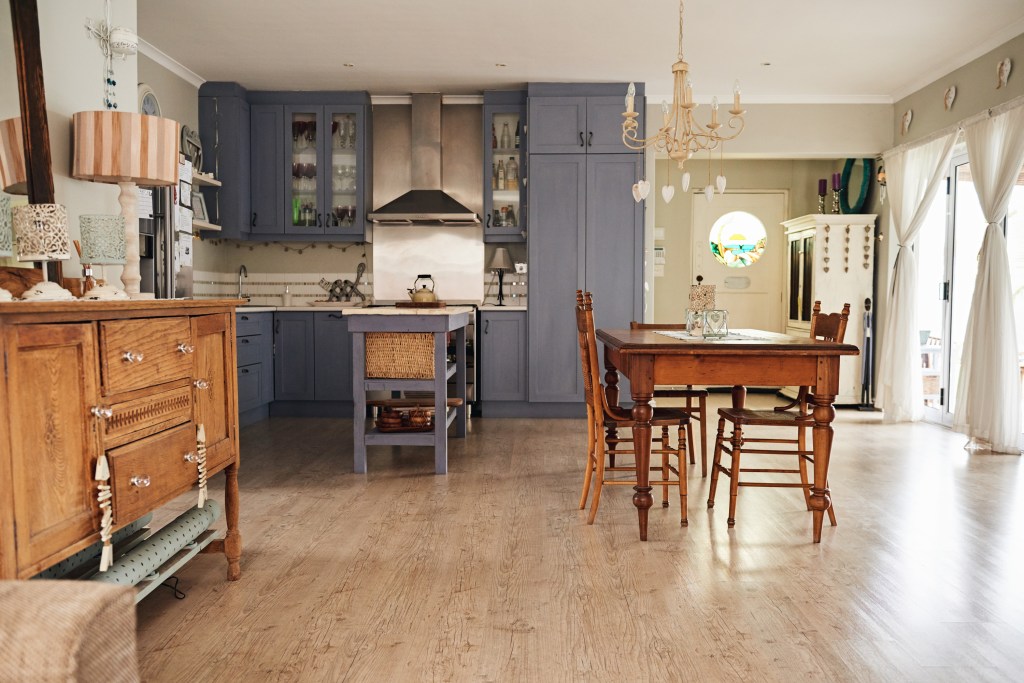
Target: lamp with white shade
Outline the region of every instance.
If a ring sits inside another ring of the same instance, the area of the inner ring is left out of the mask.
[[[178,123],[169,119],[119,111],[86,111],[73,114],[74,147],[72,177],[104,183],[116,183],[120,188],[119,202],[125,223],[126,259],[121,279],[126,293],[133,298],[139,298],[141,277],[140,266],[138,217],[136,211],[136,186],[175,186],[178,181]]]
[[[514,267],[507,249],[503,247],[499,247],[495,251],[489,268],[497,273],[499,286],[497,301],[497,306],[504,306],[503,279],[505,272],[513,269]]]

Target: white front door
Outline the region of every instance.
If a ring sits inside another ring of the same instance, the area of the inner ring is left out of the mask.
[[[728,311],[728,322],[730,329],[751,328],[780,332],[785,332],[785,317],[783,313],[784,282],[783,277],[787,242],[781,222],[785,219],[786,196],[785,192],[745,193],[738,192],[715,196],[709,204],[701,193],[694,196],[692,204],[692,271],[694,282],[698,275],[703,276],[703,284],[716,284],[716,307]],[[743,267],[731,267],[718,261],[712,252],[710,240],[711,232],[717,221],[730,212],[742,212],[752,215],[763,225],[767,238],[764,251],[753,264]]]

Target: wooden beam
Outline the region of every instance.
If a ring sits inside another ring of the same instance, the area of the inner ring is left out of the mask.
[[[18,77],[22,129],[26,156],[25,160],[29,203],[55,203],[54,190],[41,56],[37,5],[36,0],[10,0],[16,62]]]

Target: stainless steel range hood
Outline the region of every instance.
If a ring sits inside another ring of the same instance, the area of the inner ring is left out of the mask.
[[[441,189],[441,95],[437,93],[412,94],[412,121],[411,178],[413,189],[371,212],[367,217],[373,222],[379,224],[396,224],[429,223],[453,225],[463,224],[476,225],[480,223],[479,216],[446,193]]]

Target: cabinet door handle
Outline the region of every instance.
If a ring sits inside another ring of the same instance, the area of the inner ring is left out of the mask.
[[[113,409],[101,406],[92,406],[90,409],[90,413],[94,416],[101,419],[109,419],[113,414]]]
[[[335,319],[342,319],[344,315],[339,314],[329,313],[327,317]]]
[[[251,227],[255,227],[257,219],[257,212],[253,212],[251,222]]]
[[[198,389],[203,390],[208,389],[210,385],[208,381],[204,379],[195,379],[193,385]]]
[[[122,357],[125,362],[132,363],[142,362],[144,358],[144,354],[140,352],[125,351]]]
[[[587,146],[590,147],[592,146],[593,131],[589,131],[588,133],[588,137]]]
[[[247,338],[242,338],[237,341],[242,344],[249,344],[250,342],[251,341]]]
[[[319,227],[323,227],[322,217],[323,213],[319,212],[317,214],[317,226]]]
[[[490,322],[489,318],[486,322],[485,320],[485,325],[484,334],[489,334],[489,326]]]
[[[195,349],[193,345],[188,344],[184,342],[182,342],[177,345],[177,350],[182,353],[187,355],[193,353]]]
[[[490,228],[491,226],[491,212],[487,214],[486,228]]]
[[[277,319],[276,321],[275,319],[275,333],[280,333],[281,320]]]
[[[133,476],[130,480],[130,484],[135,487],[142,488],[150,487],[151,481],[148,475],[137,476]]]
[[[579,130],[580,147],[584,147],[585,146],[583,132]]]
[[[249,374],[249,370],[246,368],[242,368],[240,371],[241,374]]]
[[[194,463],[198,461],[198,457],[195,453],[191,452],[184,453],[183,460],[186,462]]]

